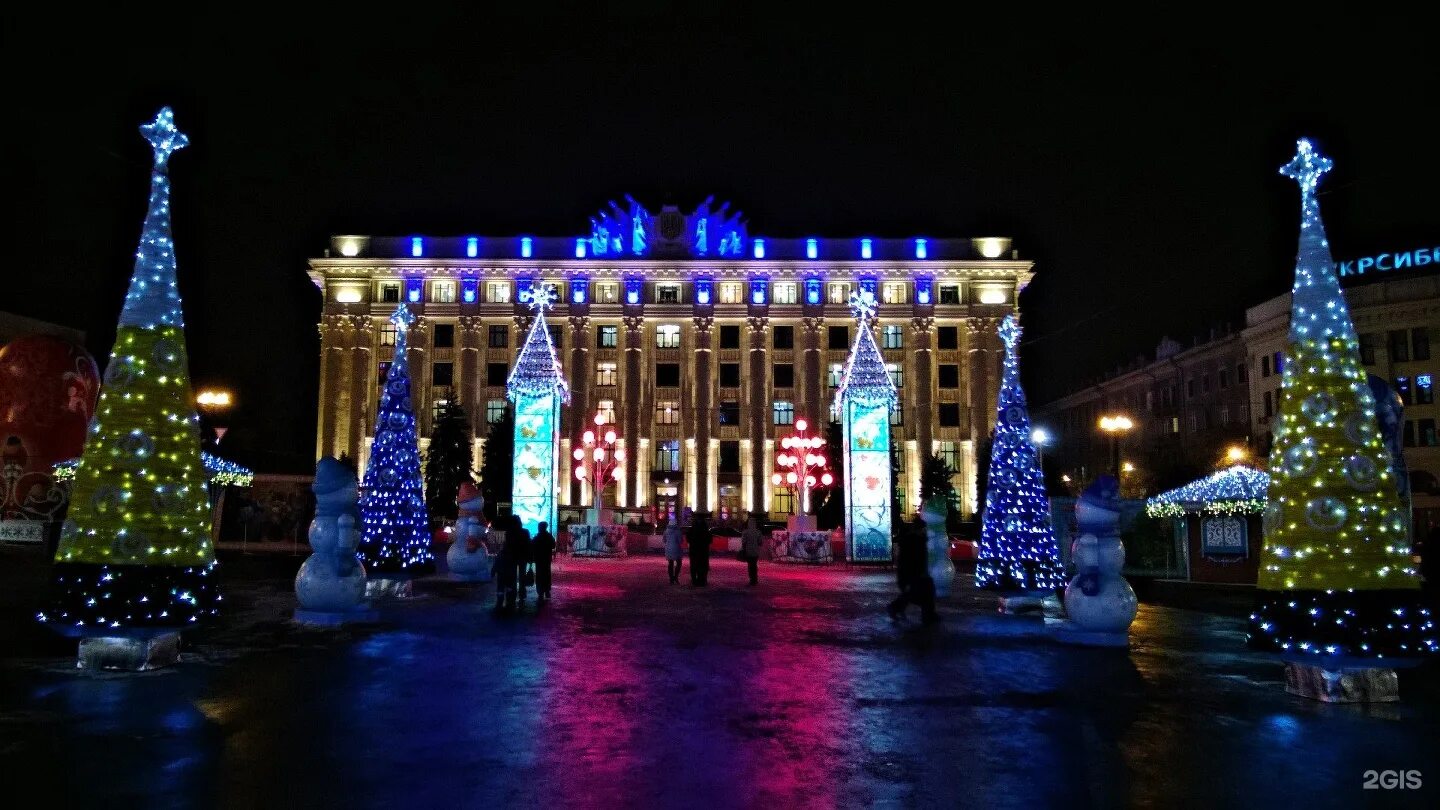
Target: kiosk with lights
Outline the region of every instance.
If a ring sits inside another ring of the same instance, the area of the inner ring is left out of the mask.
[[[1033,440],[1025,395],[1020,382],[1017,350],[1022,331],[1013,313],[1003,318],[998,334],[1005,346],[1002,381],[1000,387],[975,580],[977,586],[1012,593],[1011,597],[1002,599],[1002,607],[1008,612],[1041,607],[1040,601],[1064,584],[1057,545],[1052,528],[1050,507]]]
[[[1269,465],[1270,483],[1263,519],[1264,540],[1258,577],[1259,603],[1250,618],[1248,637],[1252,647],[1279,653],[1286,662],[1286,691],[1326,701],[1391,701],[1399,699],[1395,662],[1435,655],[1440,646],[1433,617],[1421,598],[1419,577],[1410,555],[1406,509],[1377,418],[1377,403],[1361,366],[1357,336],[1335,273],[1316,194],[1317,182],[1334,165],[1301,139],[1295,156],[1280,172],[1300,184],[1302,212],[1289,335]]]
[[[815,518],[810,512],[812,491],[818,487],[830,487],[835,481],[828,468],[829,462],[824,453],[825,441],[822,437],[809,435],[807,420],[797,419],[794,434],[780,439],[781,452],[776,456],[777,471],[772,475],[772,485],[791,487],[798,496],[797,513],[789,518],[786,531],[772,531],[770,545],[772,559],[785,562],[832,562],[833,558],[828,532],[817,531]]]
[[[842,423],[845,506],[845,533],[847,553],[852,562],[889,562],[892,557],[892,500],[890,430],[891,412],[897,400],[897,393],[872,334],[872,326],[878,306],[873,291],[864,289],[850,296],[850,306],[858,321],[858,333],[837,389],[837,401]]]
[[[52,599],[38,619],[63,633],[80,637],[80,666],[138,670],[171,664],[178,659],[179,631],[197,626],[218,612],[206,477],[201,459],[199,423],[188,375],[188,359],[171,230],[168,161],[173,152],[186,146],[189,140],[175,126],[168,106],[140,130],[153,149],[150,197],[131,282],[119,320],[115,344],[88,439],[75,474],[71,505],[57,548]]]
[[[507,383],[507,397],[515,406],[512,512],[533,536],[543,521],[553,533],[557,528],[557,473],[560,469],[558,434],[561,405],[569,400],[569,390],[546,323],[545,312],[554,304],[556,293],[553,285],[536,282],[519,296],[535,313],[529,332]]]
[[[376,428],[359,502],[363,529],[358,551],[369,578],[366,583],[367,596],[386,598],[411,596],[412,577],[432,573],[434,565],[420,463],[416,419],[412,408],[407,346],[408,328],[415,318],[403,302],[389,320],[397,327],[394,354],[377,409]]]
[[[597,412],[593,418],[594,429],[585,431],[582,436],[582,447],[573,450],[575,479],[588,484],[593,495],[592,505],[586,524],[572,525],[569,530],[572,554],[576,556],[605,557],[623,556],[627,553],[625,526],[615,525],[608,512],[603,507],[603,493],[609,482],[619,479],[623,471],[624,449],[617,446],[619,437],[613,426],[608,425],[604,412]]]

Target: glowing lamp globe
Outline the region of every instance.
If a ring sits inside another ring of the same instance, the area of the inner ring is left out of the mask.
[[[577,467],[574,473],[576,478],[581,481],[585,480],[587,476],[587,470],[583,467]]]
[[[606,443],[613,444],[616,440],[617,437],[615,431],[612,430],[605,433],[605,439]]]
[[[798,419],[795,423],[795,427],[798,432],[803,432],[807,430],[808,424],[806,420],[802,419]]]
[[[821,475],[821,481],[822,485],[826,486],[830,486],[834,480],[832,475],[828,472]]]
[[[583,449],[577,448],[572,454],[575,460],[580,461],[584,461],[585,454]]]
[[[586,430],[582,436],[583,443],[588,444],[593,444],[595,440],[595,433],[592,431]]]
[[[807,485],[814,486],[816,482],[815,476],[810,476],[806,475],[806,481]]]
[[[598,426],[602,426],[605,422],[605,417],[603,413],[597,413],[594,419],[594,423]],[[587,435],[592,435],[594,434],[589,434],[587,431]]]
[[[812,447],[818,449],[824,445],[824,440],[818,437],[812,438],[810,443]]]
[[[600,448],[596,447],[593,452],[593,457],[595,461],[603,461],[605,454],[604,448]]]
[[[787,483],[791,484],[795,484],[799,480],[797,474],[793,472],[791,472],[786,475],[786,479]]]
[[[618,448],[613,451],[613,455],[616,461],[619,462],[624,461],[625,457],[625,453],[623,449]]]
[[[620,480],[622,474],[622,470],[620,467],[616,467],[613,472],[612,476],[614,480]]]
[[[772,483],[775,485],[780,485],[782,482],[782,476],[778,473],[772,474]]]

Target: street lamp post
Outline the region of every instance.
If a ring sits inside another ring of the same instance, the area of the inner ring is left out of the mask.
[[[604,487],[612,480],[618,480],[622,472],[622,466],[625,456],[624,449],[617,447],[618,436],[613,428],[605,429],[606,420],[604,412],[598,412],[594,418],[595,430],[586,430],[582,437],[583,448],[576,448],[572,455],[576,462],[573,474],[577,480],[590,483],[593,494],[592,516],[588,522],[592,525],[602,525],[602,501]]]
[[[795,433],[780,440],[782,451],[775,459],[780,469],[772,475],[772,483],[777,486],[788,484],[793,487],[798,496],[797,513],[790,518],[788,526],[791,531],[815,531],[814,518],[809,514],[812,489],[818,487],[829,487],[834,481],[833,475],[826,470],[827,460],[824,454],[825,441],[822,437],[806,435],[808,424],[803,418],[795,421]]]
[[[1102,416],[1099,421],[1099,428],[1110,435],[1111,443],[1111,469],[1118,478],[1121,470],[1119,440],[1121,435],[1133,429],[1134,423],[1128,416],[1121,414]]]
[[[1032,445],[1035,447],[1037,456],[1037,465],[1041,472],[1042,482],[1044,478],[1044,472],[1043,457],[1044,449],[1052,439],[1049,433],[1044,427],[1036,427],[1032,429],[1031,436]]]
[[[217,448],[223,437],[228,430],[228,425],[222,424],[220,420],[223,416],[234,405],[234,398],[230,391],[222,389],[202,389],[196,393],[195,401],[197,409],[206,416],[215,434],[215,444]]]

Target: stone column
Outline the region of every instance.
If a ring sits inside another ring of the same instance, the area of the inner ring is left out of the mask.
[[[465,410],[473,437],[483,437],[484,421],[484,404],[480,398],[480,360],[483,337],[480,317],[471,315],[459,317],[459,360],[458,367],[459,383],[457,389],[461,405]]]
[[[418,439],[427,439],[431,431],[430,408],[431,371],[430,366],[430,341],[431,323],[428,318],[418,317],[410,326],[407,341],[407,358],[411,380],[411,392],[412,406],[416,419]]]
[[[759,514],[768,510],[764,499],[765,482],[769,472],[765,467],[765,440],[767,436],[770,411],[770,398],[768,394],[768,377],[766,339],[768,317],[753,316],[747,319],[750,328],[749,397],[748,410],[749,416],[750,460],[749,469],[751,493],[752,511]]]
[[[350,435],[346,452],[358,462],[369,427],[372,423],[370,419],[370,401],[374,391],[372,376],[375,367],[374,350],[377,332],[370,316],[351,316],[351,331],[352,343],[350,369]]]
[[[590,403],[592,358],[591,360],[589,317],[571,315],[568,319],[571,332],[571,347],[567,372],[571,388],[570,416],[568,434],[571,439],[571,448],[578,448],[582,446],[581,436],[591,421],[592,416]],[[581,482],[572,475],[565,476],[569,482],[571,504],[581,504],[582,490]],[[568,473],[573,468],[573,459],[562,459],[561,470]]]
[[[627,455],[623,470],[626,483],[625,507],[638,503],[638,488],[641,483],[638,478],[638,457],[640,442],[640,416],[643,405],[642,368],[644,333],[644,317],[639,315],[628,315],[623,318],[625,330],[625,372],[624,395],[617,407],[623,414],[623,434]]]
[[[821,334],[824,328],[824,317],[807,317],[802,320],[802,327],[804,331],[802,365],[804,402],[804,416],[818,433],[823,436],[828,423],[828,405],[825,401],[825,393],[827,389],[822,360]]]
[[[988,422],[987,411],[995,404],[986,402],[988,387],[988,370],[990,366],[984,334],[988,326],[990,318],[966,318],[967,333],[966,338],[967,364],[966,396],[968,416],[968,434],[978,450],[982,441],[988,436]]]
[[[933,318],[916,316],[911,323],[914,336],[914,379],[912,383],[914,394],[914,405],[912,413],[903,414],[908,424],[913,424],[921,461],[929,457],[933,452],[932,448],[934,417],[932,401],[933,395],[933,354],[932,350]]]
[[[342,315],[330,315],[323,318],[319,328],[321,349],[320,364],[320,389],[319,393],[316,458],[327,455],[338,455],[340,451],[337,446],[343,434],[339,420],[349,418],[348,412],[340,413],[341,391],[346,382],[345,373],[348,366],[349,334],[348,319]]]
[[[705,316],[693,318],[695,341],[694,417],[693,434],[696,444],[695,503],[688,505],[696,512],[707,511],[710,499],[709,462],[712,427],[716,421],[714,406],[712,339],[713,335],[713,318]]]

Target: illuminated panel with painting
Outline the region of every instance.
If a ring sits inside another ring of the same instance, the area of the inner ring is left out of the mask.
[[[546,323],[545,312],[554,305],[555,291],[552,285],[537,283],[521,293],[521,300],[534,311],[534,319],[514,368],[507,382],[507,396],[515,405],[514,452],[512,512],[530,532],[537,532],[539,522],[546,522],[553,532],[557,526],[556,501],[557,475],[559,468],[559,445],[557,439],[561,405],[569,400],[568,387]]]
[[[837,390],[837,400],[842,418],[844,455],[845,529],[848,556],[853,562],[888,562],[891,558],[892,487],[889,415],[897,399],[897,392],[871,331],[871,322],[875,319],[877,304],[873,291],[863,290],[850,296],[850,306],[858,320],[858,334]]]

